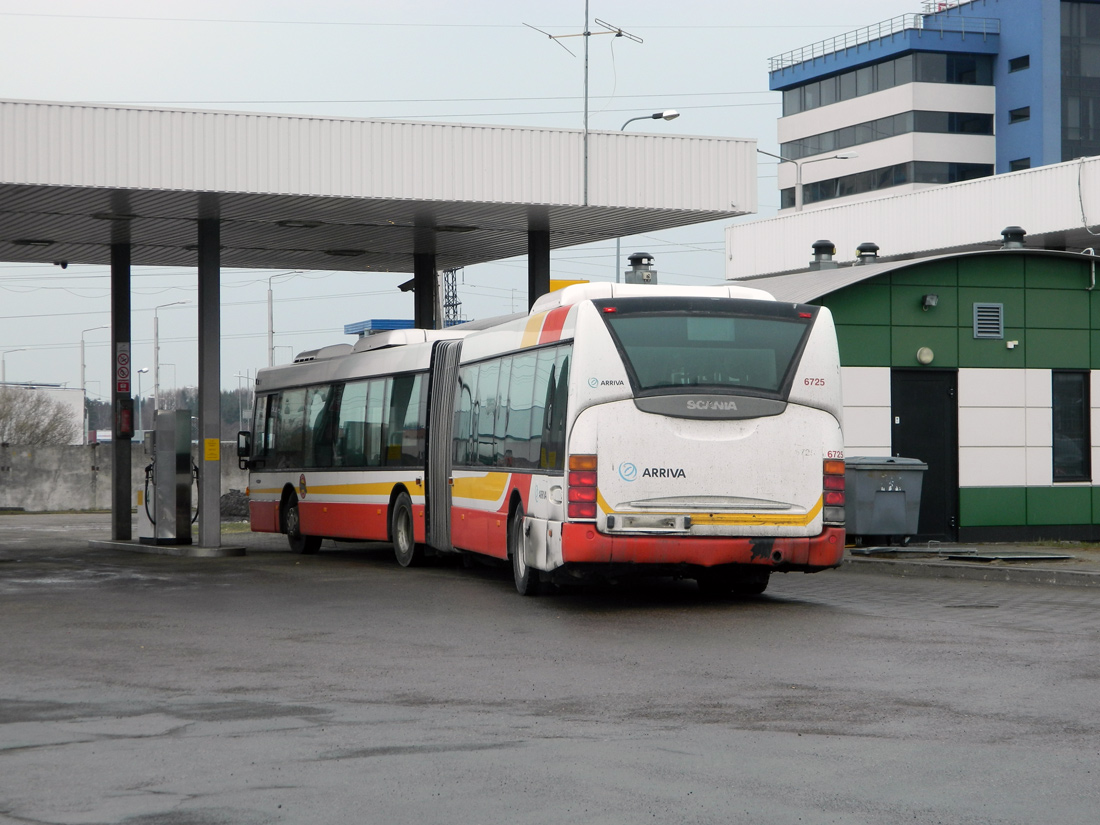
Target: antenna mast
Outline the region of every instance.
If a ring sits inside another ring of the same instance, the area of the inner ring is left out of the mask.
[[[584,45],[584,104],[583,127],[583,205],[588,206],[589,160],[588,144],[589,130],[588,122],[589,116],[589,38],[594,35],[601,35],[610,34],[616,37],[624,37],[637,43],[643,43],[643,39],[595,17],[595,23],[607,30],[593,32],[589,30],[589,0],[585,0],[585,15],[584,28],[581,33],[558,35],[552,35],[527,23],[523,24],[545,35],[573,54],[565,45],[559,42],[563,38],[581,36],[585,38]]]

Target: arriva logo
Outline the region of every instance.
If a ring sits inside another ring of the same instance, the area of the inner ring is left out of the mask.
[[[719,401],[713,400],[702,399],[698,400],[687,400],[686,405],[688,410],[720,410],[727,411],[731,410],[735,411],[738,409],[734,401]]]
[[[631,482],[635,481],[638,476],[638,468],[632,463],[621,463],[618,470],[620,476],[624,481]]]
[[[611,380],[601,380],[595,377],[590,377],[588,380],[588,385],[592,388],[596,388],[602,386],[625,386],[625,381],[617,379]]]
[[[686,478],[686,474],[683,468],[645,468],[642,473],[643,478]]]

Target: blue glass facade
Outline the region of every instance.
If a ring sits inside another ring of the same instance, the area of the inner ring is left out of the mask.
[[[770,88],[785,92],[785,100],[797,98],[795,89],[911,54],[926,52],[992,56],[992,82],[996,89],[996,173],[1056,163],[1079,156],[1100,154],[1100,0],[973,0],[923,17],[922,28],[911,28],[777,68],[770,73]]]

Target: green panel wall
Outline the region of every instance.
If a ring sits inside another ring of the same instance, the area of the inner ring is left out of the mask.
[[[1025,286],[1029,289],[1065,289],[1083,291],[1089,284],[1090,271],[1088,263],[1054,256],[1026,256],[1025,261]]]
[[[1021,328],[1005,328],[1005,339],[974,339],[972,332],[972,327],[958,328],[958,359],[960,367],[975,368],[992,368],[1023,369],[1026,365],[1026,357],[1024,349],[1025,337],[1025,330]],[[1006,344],[1011,341],[1018,341],[1018,345],[1010,350]],[[1096,343],[1100,347],[1100,335]]]
[[[1089,330],[1074,330],[1036,329],[1032,328],[1027,330],[1023,345],[1027,368],[1037,369],[1042,368],[1090,369],[1091,338]]]
[[[888,284],[869,283],[847,288],[827,296],[820,303],[829,308],[834,317],[834,323],[838,325],[884,325],[890,323],[890,288]]]
[[[957,325],[970,331],[972,338],[973,318],[973,307],[975,303],[1001,303],[1004,308],[1004,326],[1021,328],[1025,326],[1025,290],[1013,288],[973,287],[959,287],[957,300],[958,310]]]
[[[945,260],[922,263],[893,272],[890,276],[891,283],[896,286],[905,285],[955,287],[958,283],[958,268],[957,259],[947,259]]]
[[[1090,263],[1057,256],[994,252],[910,265],[823,297],[820,302],[833,311],[841,344],[841,361],[846,366],[918,367],[915,352],[924,345],[936,353],[930,368],[1033,368],[1100,369],[1100,287],[1089,292]],[[1006,337],[1002,340],[973,339],[973,306],[977,301],[1004,304]],[[930,292],[938,296],[937,307],[922,310],[922,297]],[[1021,342],[1012,350],[1005,345],[1010,339]]]
[[[959,493],[960,527],[986,526],[1010,526],[1023,524],[1027,506],[1026,488],[1006,487],[1004,488],[960,488]]]
[[[939,287],[896,285],[891,289],[891,321],[894,325],[931,326],[957,326],[959,312],[958,305],[957,290],[950,287]],[[923,304],[924,295],[936,295],[937,306],[924,309]]]
[[[837,327],[837,333],[841,363],[846,366],[890,366],[890,326],[861,326],[849,325]]]
[[[1069,329],[1088,329],[1090,325],[1090,302],[1087,295],[1080,290],[1030,289],[1026,291],[1026,326],[1032,328]]]
[[[921,367],[915,356],[919,348],[927,347],[933,350],[935,360],[927,366],[934,368],[954,368],[958,366],[958,334],[956,328],[936,327],[904,327],[894,326],[891,331],[891,365],[897,367]]]
[[[1027,525],[1091,524],[1092,514],[1092,487],[1052,487],[1048,488],[1032,487],[1027,489]]]
[[[967,256],[958,259],[958,271],[959,285],[980,288],[992,287],[1003,288],[1024,288],[1024,258],[1019,255],[999,255],[997,256]]]

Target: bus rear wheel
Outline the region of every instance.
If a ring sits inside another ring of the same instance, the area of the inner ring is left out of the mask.
[[[322,539],[316,536],[303,536],[300,529],[300,517],[298,509],[298,500],[293,495],[288,502],[284,512],[284,530],[287,536],[291,552],[298,554],[314,554],[319,551]]]
[[[410,496],[403,492],[398,495],[391,511],[391,537],[397,562],[403,567],[409,567],[418,566],[423,559],[423,546],[415,543],[412,504]]]
[[[536,596],[541,591],[541,581],[539,571],[530,567],[526,562],[525,548],[526,540],[524,518],[525,514],[522,504],[518,504],[509,523],[508,538],[509,552],[511,556],[515,585],[521,596]]]

